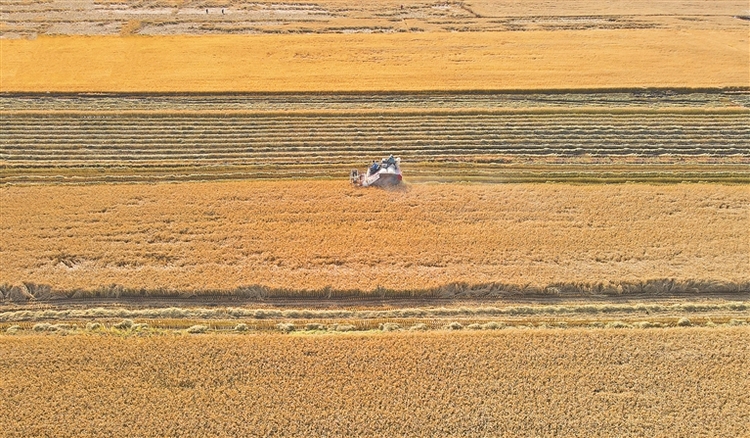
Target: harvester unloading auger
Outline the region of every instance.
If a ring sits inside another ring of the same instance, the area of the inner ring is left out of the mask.
[[[380,163],[374,161],[365,174],[360,174],[359,170],[355,169],[351,170],[350,175],[350,180],[352,184],[363,187],[373,186],[382,187],[398,185],[402,182],[402,175],[400,167],[400,158],[395,158],[392,154],[387,158],[382,159]]]

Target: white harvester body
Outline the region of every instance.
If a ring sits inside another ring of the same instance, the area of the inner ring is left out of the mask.
[[[357,169],[353,169],[350,174],[350,179],[352,184],[363,187],[373,186],[378,187],[382,187],[398,185],[402,182],[402,175],[400,165],[400,158],[396,158],[392,155],[387,158],[382,159],[380,163],[374,162],[363,175]]]

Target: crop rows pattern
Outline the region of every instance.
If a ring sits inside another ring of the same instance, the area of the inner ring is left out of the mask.
[[[646,330],[542,330],[459,333],[438,332],[367,335],[224,335],[214,334],[116,337],[91,335],[0,336],[0,368],[4,373],[0,392],[0,429],[6,437],[45,436],[348,436],[620,436],[746,436],[750,358],[747,327]]]
[[[627,92],[537,92],[533,93],[493,92],[457,92],[401,93],[385,92],[373,93],[255,93],[174,95],[164,94],[71,93],[67,94],[9,93],[0,96],[0,108],[5,111],[146,111],[156,110],[175,111],[181,110],[204,111],[246,110],[250,111],[347,110],[449,109],[569,108],[638,108],[643,109],[666,108],[702,108],[737,107],[750,108],[750,92],[745,91],[681,92],[666,90],[644,90]]]
[[[3,118],[0,133],[0,161],[10,169],[37,168],[195,166],[199,167],[236,166],[319,167],[319,174],[332,174],[325,166],[363,165],[366,160],[392,154],[400,156],[405,163],[476,163],[495,164],[526,156],[589,157],[729,157],[750,158],[750,125],[747,114],[682,115],[678,114],[630,114],[565,114],[452,114],[266,115],[227,115],[205,114],[177,115],[102,114],[98,115],[54,114],[17,114]]]

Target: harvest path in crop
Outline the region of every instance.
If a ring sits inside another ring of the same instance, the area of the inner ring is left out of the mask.
[[[653,166],[646,177],[662,177],[678,164],[686,177],[695,164],[698,176],[703,179],[731,179],[746,176],[741,167],[750,163],[750,117],[741,94],[734,96],[733,107],[696,109],[712,100],[692,95],[667,95],[660,99],[663,111],[644,110],[653,98],[624,93],[581,95],[465,95],[400,95],[389,106],[383,96],[312,96],[311,102],[319,105],[316,112],[300,96],[249,96],[245,98],[223,96],[161,97],[148,104],[132,96],[95,98],[79,97],[38,98],[18,97],[4,99],[0,149],[4,182],[75,181],[124,180],[136,178],[165,180],[215,178],[340,177],[348,168],[391,153],[400,156],[413,178],[455,177],[494,179],[550,176],[550,167],[534,169],[533,165],[558,164],[552,171],[579,174],[575,165],[596,165],[585,170],[588,175],[638,172]],[[597,110],[597,105],[609,105],[614,101],[628,108],[624,111]],[[79,111],[82,104],[89,108],[98,104],[97,110]],[[518,109],[518,105],[535,105],[535,109]],[[231,108],[237,111],[217,111],[215,107]],[[612,168],[613,164],[626,165],[627,169]],[[257,111],[259,105],[273,110]]]

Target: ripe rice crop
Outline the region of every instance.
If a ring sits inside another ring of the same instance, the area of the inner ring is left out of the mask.
[[[32,40],[3,40],[3,63],[0,67],[1,91],[34,92],[58,91],[177,92],[304,91],[589,89],[597,88],[682,87],[748,87],[747,65],[750,61],[747,28],[738,27],[684,32],[677,29],[631,29],[595,32],[575,30],[508,32],[416,33],[354,35],[350,34],[302,35],[234,35],[131,37],[68,36],[42,37]]]
[[[747,327],[681,328],[650,330],[458,330],[447,332],[394,331],[377,335],[346,334],[322,335],[279,334],[275,335],[221,334],[116,337],[93,334],[69,336],[54,335],[0,336],[0,368],[4,372],[0,392],[0,429],[6,437],[58,436],[306,436],[746,436],[750,360],[750,331]]]
[[[746,184],[750,179],[747,4],[739,0],[492,1],[452,2],[320,0],[306,3],[169,0],[7,0],[0,23],[0,436],[748,436],[749,389],[750,196]],[[349,169],[391,152],[403,157],[408,184],[389,191],[355,189],[344,182]],[[702,184],[573,185],[588,182],[698,182]],[[81,184],[131,182],[172,184]]]
[[[340,291],[375,296],[426,294],[458,296],[505,284],[510,291],[555,294],[587,290],[594,294],[655,293],[684,290],[712,291],[741,290],[750,280],[748,215],[750,200],[746,186],[706,184],[651,185],[479,184],[409,184],[397,190],[357,189],[342,181],[247,182],[144,185],[43,186],[1,186],[3,206],[0,254],[0,282],[17,287],[2,289],[9,295],[64,293],[72,296],[117,295],[237,294],[262,298],[270,288],[278,295],[336,296]]]

